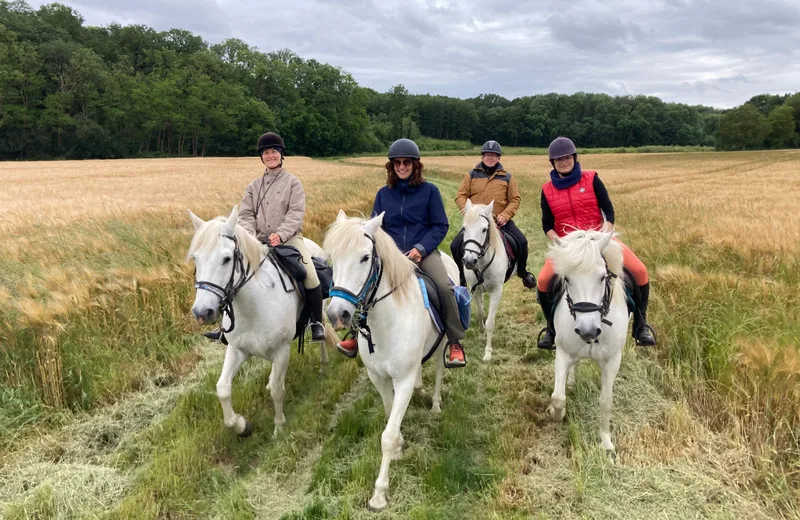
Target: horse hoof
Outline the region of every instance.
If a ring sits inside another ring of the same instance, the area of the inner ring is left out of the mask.
[[[380,497],[376,495],[369,500],[368,505],[368,509],[373,512],[377,512],[381,511],[387,507],[387,502],[385,497]]]
[[[565,415],[565,410],[566,409],[562,408],[557,411],[553,405],[547,407],[547,412],[551,419],[555,421],[560,421],[564,419]]]
[[[615,450],[613,449],[607,449],[606,451],[606,455],[612,464],[616,464],[617,460],[617,456]]]
[[[246,421],[245,427],[243,431],[239,434],[239,437],[244,438],[251,436],[253,430],[252,429],[252,424],[248,421]]]
[[[434,403],[431,408],[431,412],[438,414],[441,413],[441,407],[439,403]]]
[[[487,354],[483,357],[483,361],[489,363],[487,362],[491,362],[492,358],[492,356],[491,354]]]

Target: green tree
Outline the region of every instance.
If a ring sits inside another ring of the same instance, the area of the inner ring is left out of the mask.
[[[767,138],[767,144],[772,148],[781,148],[791,145],[794,139],[795,133],[794,109],[788,105],[782,105],[774,108],[768,115],[769,130],[769,134]]]
[[[717,148],[724,150],[736,150],[755,149],[763,147],[766,139],[770,132],[770,125],[766,118],[751,104],[745,104],[725,113],[721,119],[718,133]]]

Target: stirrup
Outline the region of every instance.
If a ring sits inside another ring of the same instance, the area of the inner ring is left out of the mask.
[[[537,348],[545,350],[555,350],[556,348],[554,338],[555,340],[555,332],[546,327],[541,329],[537,337]],[[542,336],[549,332],[553,334],[553,341],[552,346],[547,347],[542,345],[541,340],[542,340]]]
[[[341,341],[337,343],[337,350],[341,353],[347,357],[352,359],[356,357],[358,353],[358,343],[356,337],[349,337],[349,335]],[[341,345],[345,342],[353,342],[353,349],[347,349]]]
[[[203,336],[207,338],[213,342],[219,342],[224,345],[228,345],[228,342],[223,332],[219,328],[212,331],[204,332]]]
[[[457,360],[455,361],[451,361],[448,354],[452,345],[448,344],[443,350],[443,354],[444,366],[449,369],[465,367],[467,362],[466,358],[466,354],[464,351],[463,346],[459,344],[462,354],[464,358],[463,362]]]
[[[310,326],[312,334],[312,341],[317,342],[325,340],[325,329],[322,323],[318,322],[311,322]],[[315,327],[318,327],[321,331],[321,336],[315,337],[314,333],[315,331]]]
[[[647,323],[641,329],[647,329],[650,333],[653,338],[653,344],[647,343],[643,343],[639,341],[638,336],[638,332],[636,337],[634,338],[637,346],[647,347],[652,346],[656,346],[658,343],[657,336],[655,331],[651,325]]]

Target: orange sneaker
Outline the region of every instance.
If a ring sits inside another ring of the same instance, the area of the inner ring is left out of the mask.
[[[339,342],[337,346],[338,350],[343,354],[349,358],[353,358],[356,357],[358,350],[358,343],[356,338],[348,338]]]
[[[445,360],[445,368],[455,368],[464,367],[466,363],[465,355],[462,346],[458,343],[454,343],[449,345],[450,350],[449,355]]]

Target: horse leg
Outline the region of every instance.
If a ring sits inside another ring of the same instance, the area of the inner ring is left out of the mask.
[[[376,374],[368,369],[367,372],[370,379],[381,396],[383,403],[386,417],[388,418],[391,412],[394,395],[394,393],[390,379],[386,379]]]
[[[400,432],[400,427],[412,395],[414,384],[414,376],[410,375],[404,379],[399,381],[394,387],[395,395],[387,425],[381,436],[382,459],[378,477],[375,483],[374,493],[369,502],[370,509],[377,511],[385,508],[387,504],[386,495],[389,485],[389,468],[391,461],[397,457],[398,449],[402,451],[402,436]]]
[[[232,407],[231,399],[232,387],[232,381],[244,362],[250,357],[245,353],[229,345],[226,349],[225,357],[221,374],[216,386],[217,395],[221,405],[223,413],[224,423],[227,428],[232,428],[236,434],[243,437],[247,437],[253,432],[250,424],[243,416],[236,414]]]
[[[611,440],[610,429],[610,418],[613,405],[613,386],[620,366],[621,358],[621,352],[601,365],[601,386],[599,402],[600,408],[600,444],[601,448],[605,449],[610,458],[615,461],[615,447]]]
[[[547,410],[549,415],[555,420],[562,420],[565,416],[565,406],[566,402],[565,387],[569,367],[572,363],[572,359],[558,347],[556,351],[554,367],[555,369],[555,382],[553,394],[551,396],[551,403]]]
[[[432,412],[437,413],[441,413],[441,391],[444,363],[444,359],[442,355],[435,354],[433,356],[436,360],[436,371],[435,382],[432,401]],[[438,348],[445,348],[444,341],[443,341]]]
[[[473,302],[475,307],[476,321],[480,329],[484,329],[485,325],[484,324],[485,313],[484,304],[484,295],[483,290],[479,288],[476,292],[473,298]]]
[[[275,411],[273,436],[277,436],[281,431],[286,420],[284,415],[283,408],[285,393],[285,378],[288,367],[289,355],[291,344],[282,348],[274,360],[267,387],[269,391],[274,404]]]
[[[423,388],[422,369],[422,365],[420,362],[415,382],[415,390],[419,390]]]
[[[503,289],[502,284],[500,287],[491,292],[489,305],[488,316],[485,327],[486,333],[486,343],[483,361],[487,362],[491,361],[492,355],[492,340],[495,324],[495,318],[501,301]]]
[[[576,359],[570,366],[568,372],[566,386],[571,389],[574,388],[576,382],[575,375],[580,365],[580,359]]]

